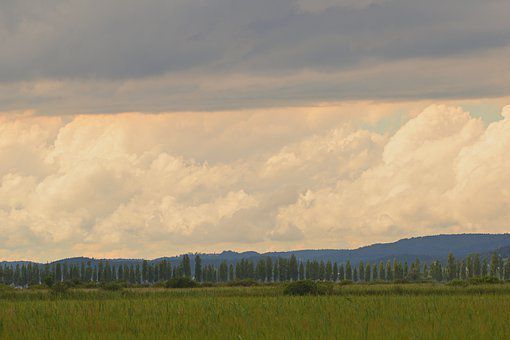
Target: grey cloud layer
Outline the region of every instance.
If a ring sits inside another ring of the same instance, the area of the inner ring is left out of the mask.
[[[263,112],[238,114],[150,115],[135,114],[74,117],[68,121],[55,117],[20,116],[0,119],[0,257],[46,259],[74,255],[154,257],[188,251],[207,251],[236,248],[262,250],[313,247],[346,247],[416,235],[458,232],[506,232],[508,227],[510,201],[506,184],[510,181],[510,107],[505,108],[502,119],[487,126],[460,108],[436,105],[427,108],[390,135],[377,133],[348,124],[337,115],[295,112],[277,115]]]
[[[193,109],[300,104],[313,101],[370,98],[476,97],[499,96],[510,92],[507,82],[510,27],[507,14],[510,10],[508,1],[442,1],[388,0],[355,2],[347,0],[310,1],[306,0],[220,0],[78,1],[53,0],[4,2],[0,3],[0,38],[3,46],[0,55],[0,84],[3,88],[0,104],[5,109],[35,107],[43,111],[84,112],[136,110]],[[41,80],[57,82],[60,86],[39,86]]]

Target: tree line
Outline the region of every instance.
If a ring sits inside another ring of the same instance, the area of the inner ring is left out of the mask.
[[[263,282],[283,282],[300,280],[370,282],[429,281],[446,282],[458,279],[463,280],[487,277],[510,281],[510,259],[504,260],[499,254],[493,253],[490,260],[477,254],[470,255],[463,259],[457,259],[450,253],[445,263],[434,261],[430,263],[422,263],[417,259],[411,263],[398,261],[397,259],[376,262],[340,263],[329,261],[299,261],[294,254],[288,258],[278,257],[279,258],[265,257],[255,261],[247,259],[229,263],[225,260],[218,265],[203,265],[200,255],[195,255],[192,263],[190,255],[182,255],[180,263],[172,265],[167,259],[156,263],[145,261],[135,263],[113,264],[109,260],[97,261],[83,261],[79,264],[62,262],[41,265],[32,263],[0,266],[0,283],[20,287],[42,284],[51,284],[55,282],[92,283],[124,282],[132,284],[143,284],[150,285],[176,278],[185,277],[200,282],[217,283],[248,279]]]

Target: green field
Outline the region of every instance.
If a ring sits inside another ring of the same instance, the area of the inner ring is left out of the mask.
[[[330,296],[284,296],[282,286],[198,288],[192,289],[139,288],[113,291],[75,289],[59,296],[44,290],[0,291],[0,337],[7,339],[127,339],[131,338],[220,339],[369,339],[373,338],[406,339],[510,339],[510,285],[505,284],[484,286],[452,287],[437,284],[410,284],[406,285],[336,285]]]

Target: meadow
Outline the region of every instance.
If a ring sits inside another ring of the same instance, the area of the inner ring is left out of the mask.
[[[161,339],[415,339],[499,339],[510,338],[510,284],[458,286],[427,283],[423,284],[372,284],[334,285],[328,295],[316,296],[287,296],[283,294],[284,285],[274,285],[250,287],[219,287],[184,289],[146,288],[131,288],[114,291],[98,289],[72,289],[60,295],[45,289],[0,290],[0,338],[5,339],[125,339],[138,338]]]

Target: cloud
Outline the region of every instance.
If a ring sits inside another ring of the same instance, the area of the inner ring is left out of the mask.
[[[484,128],[482,122],[458,108],[439,106],[431,106],[401,127],[384,146],[381,162],[366,170],[352,181],[342,179],[332,185],[316,190],[309,190],[302,194],[296,203],[282,209],[278,217],[279,224],[293,224],[305,232],[316,233],[322,237],[324,242],[341,237],[351,243],[364,244],[368,239],[389,240],[404,236],[453,232],[480,231],[505,232],[508,227],[508,191],[502,183],[508,181],[508,159],[505,155],[507,151],[510,122],[507,117]]]
[[[509,40],[510,28],[506,14],[510,9],[508,2],[495,0],[488,1],[434,0],[425,2],[404,0],[353,1],[349,0],[234,0],[140,1],[125,0],[103,1],[57,0],[38,2],[22,1],[0,3],[0,36],[3,52],[0,56],[0,104],[3,110],[34,109],[38,112],[50,114],[103,113],[132,111],[219,110],[252,107],[296,106],[318,102],[363,99],[482,98],[508,95],[510,88],[503,74],[508,73]]]
[[[28,258],[44,260],[73,255],[154,257],[188,251],[217,251],[229,248],[267,250],[309,247],[350,247],[408,236],[455,232],[505,232],[508,227],[510,194],[504,184],[509,182],[510,164],[506,155],[510,145],[510,124],[507,106],[500,120],[487,125],[458,107],[432,105],[414,114],[394,132],[380,133],[345,120],[345,116],[318,111],[311,115],[299,110],[287,116],[261,112],[245,112],[236,116],[204,113],[148,115],[138,114],[78,116],[67,119],[20,114],[2,118],[0,128],[0,255],[4,258]]]

